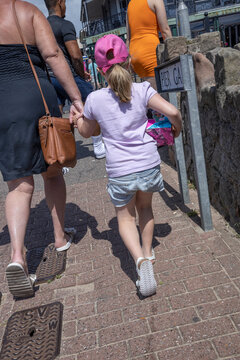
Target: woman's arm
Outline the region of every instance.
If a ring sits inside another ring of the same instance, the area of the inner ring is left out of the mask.
[[[148,103],[148,107],[156,111],[165,115],[169,120],[173,126],[174,137],[178,137],[181,131],[182,127],[182,118],[180,113],[177,108],[170,103],[164,99],[158,94],[154,94],[150,99]]]
[[[155,12],[157,19],[160,31],[164,40],[165,40],[172,37],[172,35],[170,27],[169,28],[166,12],[164,2],[163,0],[148,0],[149,5],[151,9]]]

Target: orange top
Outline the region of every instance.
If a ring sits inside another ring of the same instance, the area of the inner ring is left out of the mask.
[[[156,50],[157,45],[160,43],[158,33],[159,29],[156,15],[149,7],[147,0],[131,0],[128,6],[127,12],[130,31],[130,45],[129,50],[131,57],[132,65],[135,72],[141,77],[154,76],[154,69],[157,65]]]

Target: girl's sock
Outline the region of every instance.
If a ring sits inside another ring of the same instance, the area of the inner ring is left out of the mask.
[[[96,145],[101,142],[102,142],[102,135],[101,134],[97,136],[92,136],[93,144]]]
[[[104,144],[102,140],[102,136],[101,134],[97,136],[92,136],[93,144],[93,148],[95,156],[98,159],[104,158],[105,156],[105,148]]]

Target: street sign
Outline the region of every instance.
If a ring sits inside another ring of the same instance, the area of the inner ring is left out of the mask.
[[[169,92],[170,91],[179,91],[184,90],[183,78],[182,77],[181,65],[180,61],[176,63],[160,70],[159,71],[160,80],[161,84],[161,90]]]
[[[182,91],[186,91],[189,124],[192,153],[194,168],[195,178],[197,186],[198,195],[202,226],[205,231],[213,229],[207,180],[205,163],[202,140],[197,98],[196,91],[194,69],[192,55],[186,54],[188,55],[182,55],[170,61],[157,66],[155,69],[155,74],[158,93],[169,93],[169,98],[170,102],[177,107],[178,104],[176,92]],[[182,135],[181,133],[179,137],[175,139],[176,160],[179,178],[180,190],[185,204],[189,202],[189,196],[184,151],[183,146]]]
[[[185,65],[185,60],[184,55],[181,55],[173,60],[172,60],[160,65],[155,68],[155,75],[159,93],[169,92],[167,93],[174,92],[179,92],[191,90],[191,84],[189,72],[188,67],[187,70],[188,73],[183,76],[183,68]]]

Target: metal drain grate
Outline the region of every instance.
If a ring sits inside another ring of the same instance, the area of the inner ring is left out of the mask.
[[[65,270],[66,264],[66,251],[60,252],[56,251],[54,244],[50,244],[46,247],[43,247],[30,249],[27,253],[28,270],[30,274],[37,274],[37,279],[35,283],[36,285],[54,279],[56,275],[62,274]]]
[[[2,349],[0,355],[0,360],[53,360],[59,354],[60,350],[62,323],[62,319],[63,305],[59,302],[56,302],[49,304],[21,311],[14,313],[9,319],[5,331],[2,344]]]

